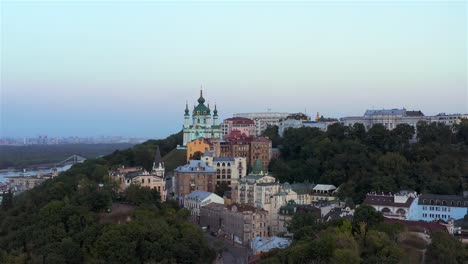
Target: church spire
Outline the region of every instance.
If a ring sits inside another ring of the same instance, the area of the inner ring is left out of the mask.
[[[155,159],[154,158],[153,168],[153,172],[155,172],[159,169],[160,170],[164,168],[164,163],[163,163],[161,155],[159,146],[157,144],[156,148]]]
[[[199,105],[200,104],[204,104],[205,100],[203,97],[203,95],[202,86],[200,89],[200,96],[198,100]]]
[[[189,115],[188,101],[186,101],[185,115]]]
[[[214,114],[214,116],[218,116],[218,112],[216,103],[215,102],[215,107],[213,112]]]

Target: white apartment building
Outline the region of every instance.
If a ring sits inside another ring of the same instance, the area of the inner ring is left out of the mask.
[[[200,208],[211,203],[215,203],[224,205],[224,199],[221,197],[213,193],[204,191],[194,191],[184,197],[184,208],[188,209],[191,213],[191,218],[193,223],[199,223],[200,212]]]
[[[429,121],[430,119],[424,115],[421,111],[408,111],[404,109],[393,109],[371,110],[367,110],[363,116],[357,117],[345,117],[340,120],[346,126],[352,126],[356,123],[360,123],[363,124],[366,130],[370,129],[374,124],[380,124],[384,125],[387,129],[391,130],[395,128],[398,124],[407,124],[415,127],[419,121]]]
[[[255,126],[256,136],[260,136],[263,131],[269,126],[267,125],[275,125],[279,127],[280,120],[283,119],[287,118],[290,114],[291,113],[279,112],[255,112],[251,113],[239,113],[232,115],[235,117],[241,117],[248,118],[254,121],[255,122]]]
[[[207,152],[202,158],[203,161],[205,161],[206,165],[211,167],[216,170],[216,184],[218,185],[223,182],[225,182],[232,187],[238,183],[238,179],[246,176],[247,172],[247,161],[245,157],[215,157],[210,153]]]

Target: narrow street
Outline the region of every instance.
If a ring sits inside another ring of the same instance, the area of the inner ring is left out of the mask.
[[[245,247],[233,245],[232,241],[229,241],[221,238],[215,237],[205,232],[205,236],[211,247],[215,249],[218,248],[218,249],[222,246],[224,250],[221,258],[216,260],[216,264],[248,264],[249,249]]]

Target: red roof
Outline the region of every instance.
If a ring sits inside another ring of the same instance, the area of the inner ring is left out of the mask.
[[[429,232],[433,233],[438,231],[447,232],[447,228],[443,225],[437,222],[414,221],[398,220],[400,219],[398,219],[384,218],[384,222],[392,224],[399,223],[404,225],[411,231],[421,232],[422,231],[429,231]]]
[[[414,199],[413,197],[408,197],[407,201],[404,203],[395,203],[394,200],[394,196],[392,195],[367,195],[363,203],[363,204],[370,205],[383,206],[402,207],[409,208]]]
[[[225,121],[229,121],[233,123],[231,124],[249,124],[254,125],[255,123],[254,121],[248,118],[240,117],[235,117],[231,118],[225,119]]]

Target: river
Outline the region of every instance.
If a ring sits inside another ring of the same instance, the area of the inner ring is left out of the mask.
[[[15,176],[25,175],[26,176],[35,176],[38,174],[45,174],[50,173],[52,172],[52,168],[47,168],[49,169],[28,170],[24,173],[21,171],[13,170],[4,172],[0,172],[0,183],[6,183],[6,177]],[[57,167],[57,171],[60,172],[68,170],[73,165],[66,165],[61,167]]]

